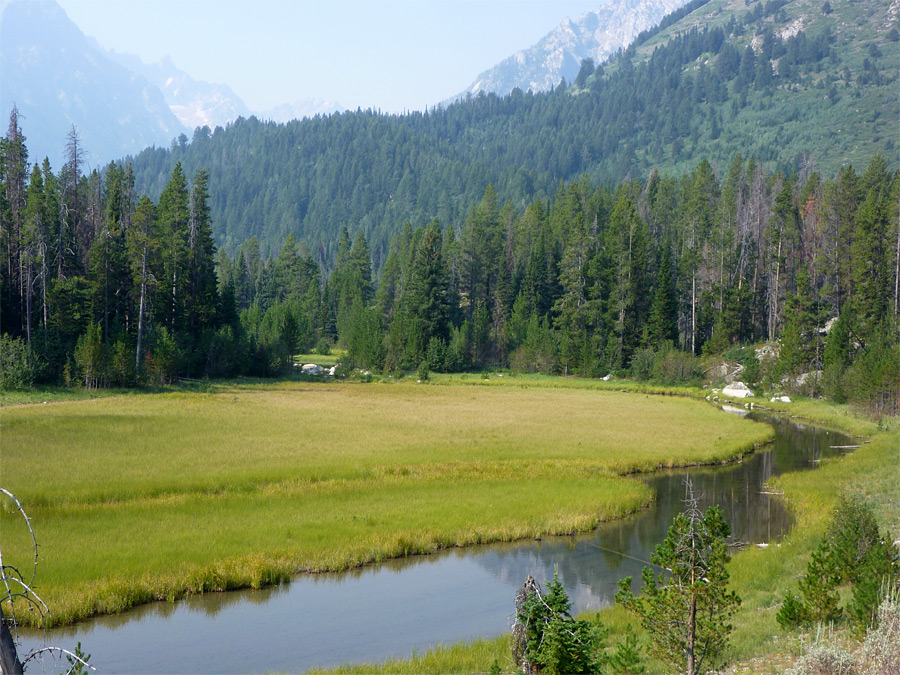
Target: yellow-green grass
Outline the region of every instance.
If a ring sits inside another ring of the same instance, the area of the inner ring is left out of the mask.
[[[659,467],[725,461],[770,438],[771,430],[691,400],[555,387],[491,387],[287,382],[217,386],[214,393],[165,393],[2,408],[2,485],[17,495],[32,518],[41,547],[38,587],[58,623],[185,593],[264,585],[301,570],[331,570],[445,547],[585,530],[639,508],[652,498],[646,485],[627,474]],[[26,563],[28,540],[12,513],[1,516],[4,562]]]
[[[323,366],[332,366],[337,364],[340,359],[346,352],[346,350],[334,349],[331,353],[327,354],[310,353],[295,355],[294,362],[298,364],[306,364],[311,363]]]
[[[772,481],[772,489],[782,493],[796,519],[792,533],[778,544],[763,548],[749,548],[736,554],[729,565],[732,586],[742,598],[742,606],[733,621],[735,627],[729,659],[738,663],[729,672],[780,673],[792,664],[803,648],[797,633],[784,633],[774,618],[786,591],[797,591],[797,579],[805,573],[810,554],[820,541],[838,499],[843,492],[854,491],[866,497],[873,506],[883,527],[893,539],[900,538],[900,418],[888,418],[878,424],[856,414],[847,406],[802,399],[791,404],[764,404],[770,407],[865,438],[860,448],[845,456],[825,460],[818,470],[786,474]],[[339,668],[334,673],[447,673],[487,672],[495,658],[505,672],[514,672],[507,635],[495,639],[440,647],[409,659]],[[637,627],[637,620],[617,605],[600,611],[601,620],[611,629],[610,646],[622,639],[625,626]],[[648,673],[670,673],[671,666],[651,660],[645,663]],[[844,630],[836,638],[847,642],[851,638]],[[638,631],[644,647],[648,641],[647,635]],[[843,588],[841,593],[846,601],[849,589]]]

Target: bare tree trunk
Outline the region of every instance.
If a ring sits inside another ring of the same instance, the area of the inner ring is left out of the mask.
[[[771,293],[773,310],[770,318],[769,335],[769,341],[774,340],[778,318],[778,305],[780,282],[780,271],[781,237],[779,234],[779,239],[777,251],[774,288]]]
[[[137,333],[136,358],[136,373],[140,372],[140,362],[142,349],[143,326],[144,322],[147,270],[147,249],[145,244],[143,249],[141,279],[141,285]]]
[[[696,327],[696,271],[692,271],[692,278],[691,303],[691,354],[696,355],[695,343]]]
[[[695,665],[695,656],[694,651],[696,628],[696,609],[697,601],[696,596],[692,594],[690,601],[690,607],[688,620],[687,655],[687,667],[686,671],[687,675],[695,675],[696,670]],[[695,582],[692,574],[692,587]]]
[[[47,279],[48,269],[46,252],[47,254],[47,247],[46,243],[42,241],[40,246],[41,254],[41,272],[42,306],[42,316],[43,328],[45,335],[48,327],[47,286]]]
[[[30,345],[32,340],[32,293],[31,291],[33,283],[33,264],[31,260],[31,253],[29,252],[28,256],[29,260],[27,265],[26,292],[26,296],[25,300],[26,308],[26,334],[27,344]]]

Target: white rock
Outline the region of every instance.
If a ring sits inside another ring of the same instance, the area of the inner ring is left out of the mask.
[[[313,375],[317,376],[322,374],[323,370],[319,365],[315,364],[304,364],[301,369],[302,374],[307,375]]]
[[[608,374],[601,379],[604,381],[609,381],[612,379],[612,375],[610,374]]]
[[[723,388],[722,393],[723,396],[735,398],[742,398],[751,397],[755,394],[743,382],[737,381]]]

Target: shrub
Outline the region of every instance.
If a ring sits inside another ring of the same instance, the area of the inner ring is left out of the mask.
[[[783,629],[790,630],[803,624],[807,621],[805,608],[801,600],[792,591],[788,591],[776,616],[776,620]]]
[[[863,633],[876,615],[885,585],[891,586],[900,575],[900,556],[896,547],[879,534],[877,524],[869,506],[859,495],[843,495],[834,510],[831,522],[822,541],[812,554],[806,574],[799,584],[803,603],[790,592],[786,596],[776,619],[785,630],[810,622],[826,623],[839,619],[843,614],[836,589],[839,584],[848,582],[853,584],[853,596],[846,612],[856,630]]]
[[[883,593],[876,617],[877,621],[875,627],[866,635],[861,652],[861,660],[864,675],[896,675],[900,666],[900,583],[895,582],[892,587],[887,588]]]
[[[116,386],[123,387],[132,385],[135,380],[135,355],[133,346],[129,344],[123,339],[119,337],[113,345],[110,366],[110,376],[112,381]]]
[[[897,547],[883,539],[869,547],[859,568],[858,578],[854,584],[852,598],[847,608],[847,613],[856,631],[861,634],[876,621],[879,614],[879,606],[885,593],[884,589],[893,587],[900,578],[900,570]],[[900,660],[896,663],[900,667]]]
[[[638,349],[633,355],[630,367],[630,374],[632,378],[639,380],[649,380],[652,376],[656,365],[657,357],[656,353],[650,348]]]
[[[321,337],[317,342],[315,347],[316,351],[319,355],[330,355],[332,347],[330,341],[325,337]]]
[[[425,361],[429,370],[436,372],[444,372],[446,369],[446,358],[447,346],[443,339],[436,337],[432,337],[427,345]]]
[[[655,371],[656,378],[667,384],[687,383],[699,380],[702,375],[702,371],[698,360],[688,353],[673,349],[667,353],[658,361]]]
[[[828,643],[820,633],[807,653],[801,657],[794,668],[788,670],[785,675],[853,675],[857,673],[853,657],[848,653],[839,647]]]
[[[840,499],[832,514],[832,520],[824,538],[828,549],[828,565],[837,576],[839,582],[856,582],[859,578],[862,565],[868,554],[870,548],[878,544],[879,540],[878,526],[871,509],[861,496],[853,494],[844,494]]]
[[[516,665],[524,667],[527,672],[556,673],[599,673],[606,660],[604,652],[608,631],[599,621],[591,622],[573,619],[570,614],[570,603],[565,590],[556,573],[543,594],[540,587],[530,576],[516,597],[516,624],[513,630],[512,645],[513,657]]]
[[[85,333],[78,338],[74,353],[75,363],[79,373],[83,380],[85,388],[90,389],[103,385],[107,377],[107,364],[106,351],[102,342],[101,328],[99,324],[92,324],[87,329]]]
[[[21,338],[14,338],[3,333],[0,337],[0,389],[22,389],[29,388],[33,385],[36,368],[35,358],[31,350]]]
[[[148,352],[147,359],[147,370],[152,384],[159,386],[170,383],[177,374],[178,360],[180,356],[180,352],[173,336],[162,326],[158,331],[153,349]]]

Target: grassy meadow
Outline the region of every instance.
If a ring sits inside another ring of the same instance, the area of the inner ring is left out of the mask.
[[[139,603],[197,592],[266,585],[298,571],[337,570],[387,558],[476,543],[581,531],[639,508],[653,498],[645,485],[631,474],[659,467],[725,461],[770,438],[770,427],[720,413],[705,403],[685,398],[651,396],[563,384],[565,380],[470,379],[395,383],[288,382],[215,385],[204,392],[171,392],[2,406],[2,485],[17,495],[31,518],[41,547],[37,586],[58,624],[94,614],[120,611]],[[29,554],[27,533],[8,508],[1,515],[4,562],[26,565]]]
[[[743,673],[781,673],[790,667],[815,638],[815,633],[784,632],[774,619],[787,590],[797,591],[797,581],[805,572],[810,556],[822,537],[838,498],[845,491],[860,493],[870,502],[882,528],[896,540],[900,535],[900,418],[887,418],[877,423],[855,414],[849,406],[803,399],[787,404],[755,399],[756,404],[861,437],[861,447],[844,456],[824,460],[816,471],[784,474],[773,480],[771,489],[783,493],[796,519],[792,532],[777,545],[764,548],[751,547],[737,553],[729,564],[730,586],[742,597],[742,606],[733,619],[731,665],[721,672],[736,675]],[[495,638],[439,647],[408,659],[398,659],[382,663],[343,667],[320,672],[345,673],[448,673],[486,672],[495,660],[504,672],[514,672],[507,635]],[[612,630],[607,644],[613,646],[621,640],[627,624],[639,629],[638,621],[618,605],[600,611],[600,619]],[[855,639],[845,627],[837,626],[832,638],[852,647]],[[648,673],[671,672],[671,667],[660,662],[644,660]],[[645,647],[649,638],[639,631],[640,643]],[[842,604],[850,592],[844,587]]]

